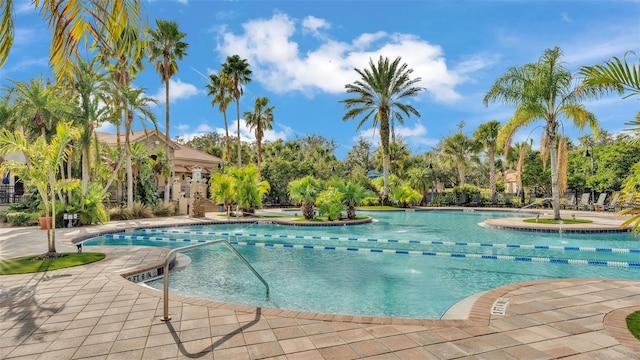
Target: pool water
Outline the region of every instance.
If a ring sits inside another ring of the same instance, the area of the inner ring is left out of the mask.
[[[193,261],[189,266],[170,275],[170,290],[174,293],[217,301],[291,310],[355,315],[417,318],[439,318],[454,304],[465,297],[509,283],[540,279],[563,278],[611,278],[640,279],[640,241],[628,233],[591,234],[587,235],[509,231],[479,226],[484,219],[528,215],[503,212],[418,211],[414,212],[371,212],[374,223],[352,226],[324,227],[297,227],[268,224],[233,224],[150,229],[104,236],[88,241],[84,245],[144,245],[176,248],[200,241],[222,238],[229,239],[236,248],[269,283],[271,293],[269,301],[265,299],[265,288],[222,244],[202,247],[185,252]],[[162,280],[148,282],[151,287],[162,289]]]

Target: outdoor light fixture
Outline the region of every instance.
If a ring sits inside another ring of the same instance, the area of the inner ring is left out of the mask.
[[[539,221],[539,219],[540,215],[538,213],[536,216],[536,223],[540,222]]]

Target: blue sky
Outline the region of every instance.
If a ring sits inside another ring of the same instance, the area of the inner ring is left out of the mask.
[[[510,67],[536,61],[546,48],[561,47],[567,67],[574,72],[582,65],[594,65],[631,50],[640,51],[640,2],[607,0],[509,1],[231,1],[158,0],[144,3],[151,26],[155,28],[155,19],[177,21],[189,44],[188,55],[179,64],[179,71],[171,81],[171,137],[189,138],[209,132],[225,132],[222,114],[210,105],[211,98],[206,95],[207,74],[218,71],[228,55],[238,54],[249,61],[254,76],[240,102],[240,112],[252,110],[255,97],[268,97],[274,109],[274,129],[266,134],[266,140],[290,140],[309,134],[321,135],[338,143],[337,156],[342,159],[360,136],[377,144],[376,136],[367,123],[356,133],[357,120],[342,121],[345,109],[339,101],[347,97],[343,86],[358,79],[354,68],[366,68],[370,58],[400,56],[422,81],[419,85],[427,89],[411,102],[422,116],[409,118],[396,130],[416,155],[429,150],[443,137],[453,134],[461,120],[465,122],[464,132],[470,135],[482,123],[495,119],[503,123],[513,114],[513,107],[500,104],[483,105],[482,98],[494,81]],[[8,79],[22,80],[48,73],[49,37],[45,24],[26,2],[16,1],[16,39],[7,62],[0,70],[0,86],[8,86]],[[638,111],[638,101],[613,95],[584,103],[598,118],[603,129],[620,132]],[[164,102],[164,87],[151,64],[134,80],[134,86],[146,88],[148,94]],[[164,107],[162,103],[154,108],[160,129],[164,131]],[[230,132],[236,134],[235,105],[228,110]],[[564,133],[574,138],[582,134],[567,123]],[[241,121],[241,135],[247,141],[255,139]],[[525,129],[514,141],[524,141],[531,132]],[[115,132],[112,126],[104,125],[102,131]],[[535,142],[540,137],[533,131]]]

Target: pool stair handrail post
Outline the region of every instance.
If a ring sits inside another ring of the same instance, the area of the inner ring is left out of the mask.
[[[160,321],[169,321],[171,318],[168,313],[169,298],[168,294],[169,282],[168,277],[170,260],[174,257],[175,254],[198,247],[220,243],[224,243],[229,250],[243,263],[247,266],[252,273],[266,286],[266,298],[269,299],[270,294],[269,285],[264,279],[250,264],[226,239],[218,239],[173,249],[166,255],[165,259],[163,277],[164,284],[163,307],[163,316]]]

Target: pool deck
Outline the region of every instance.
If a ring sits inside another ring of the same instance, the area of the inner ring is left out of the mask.
[[[160,264],[169,250],[161,248],[133,247],[94,247],[108,254],[105,260],[92,264],[43,273],[0,276],[0,359],[376,359],[640,359],[640,342],[628,332],[625,322],[626,315],[640,309],[640,281],[604,279],[567,279],[536,281],[511,284],[482,293],[467,309],[468,319],[434,320],[380,318],[315,314],[240,306],[171,295],[169,305],[170,321],[162,323],[163,307],[162,292],[126,281],[120,274],[135,268]],[[202,220],[179,217],[110,222],[106,225],[57,230],[57,250],[63,252],[77,251],[71,240],[86,235],[129,228],[203,222]],[[46,248],[46,233],[34,227],[0,227],[0,259],[40,253]],[[579,225],[586,229],[617,227],[624,219],[611,214],[572,211],[563,213],[563,217],[591,218],[594,223]],[[504,220],[507,225],[522,226],[521,220]],[[493,306],[500,299],[507,303],[506,307]],[[210,212],[208,220],[220,218]]]

